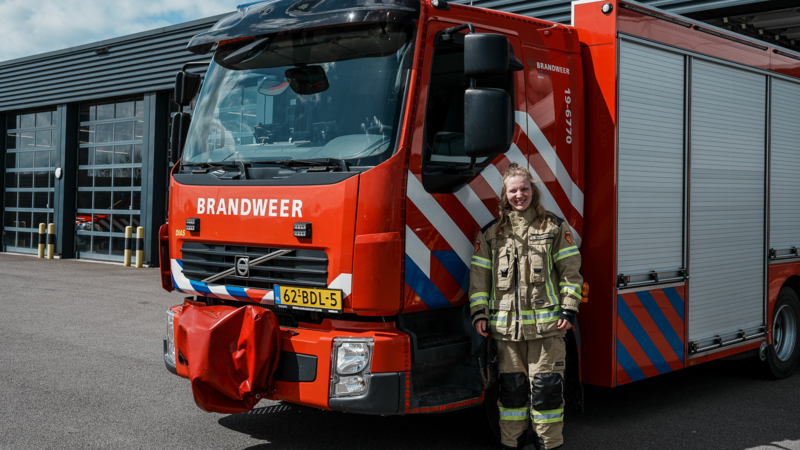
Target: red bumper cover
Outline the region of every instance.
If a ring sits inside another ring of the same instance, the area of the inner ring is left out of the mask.
[[[232,414],[251,410],[261,398],[269,395],[273,384],[273,375],[277,367],[280,353],[280,328],[276,317],[271,311],[252,305],[236,308],[225,306],[198,307],[183,305],[176,333],[177,352],[186,364],[196,405],[205,411]]]

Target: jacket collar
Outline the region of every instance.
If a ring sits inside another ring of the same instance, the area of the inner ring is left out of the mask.
[[[513,226],[526,225],[531,225],[536,218],[536,214],[534,208],[529,206],[527,209],[521,212],[514,210],[510,211],[509,214],[510,221]]]

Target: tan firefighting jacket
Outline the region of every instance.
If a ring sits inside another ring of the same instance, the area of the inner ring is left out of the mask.
[[[581,261],[579,251],[573,240],[570,227],[564,220],[548,214],[546,219],[536,217],[532,207],[522,212],[512,211],[509,215],[509,223],[504,225],[494,222],[485,227],[478,235],[471,263],[469,296],[473,325],[479,320],[488,318],[493,338],[501,340],[529,340],[543,337],[565,335],[565,331],[556,329],[562,308],[577,312],[580,305],[583,280],[579,272]]]

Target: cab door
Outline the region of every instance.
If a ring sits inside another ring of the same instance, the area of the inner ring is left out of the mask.
[[[478,231],[498,215],[499,197],[502,187],[502,174],[512,161],[527,166],[526,139],[520,128],[516,127],[513,142],[508,151],[492,160],[479,160],[471,175],[464,177],[463,173],[469,171],[470,158],[464,153],[464,93],[470,83],[464,74],[463,32],[449,39],[443,38],[443,30],[468,22],[474,23],[477,32],[505,34],[516,56],[523,55],[520,38],[512,33],[504,33],[495,28],[483,27],[473,16],[453,21],[434,19],[429,22],[425,36],[424,61],[421,67],[420,97],[417,108],[409,167],[406,205],[405,312],[461,306],[467,302],[469,267]],[[516,112],[526,112],[525,85],[523,71],[510,71],[505,75],[478,81],[477,87],[502,88],[510,94]]]

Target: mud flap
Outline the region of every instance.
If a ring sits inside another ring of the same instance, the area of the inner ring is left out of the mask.
[[[260,399],[271,390],[274,373],[278,364],[280,352],[280,331],[277,319],[271,311],[252,305],[236,308],[225,306],[197,307],[185,304],[180,314],[176,339],[179,353],[187,366],[195,403],[202,409],[208,412],[232,414],[251,410]]]

